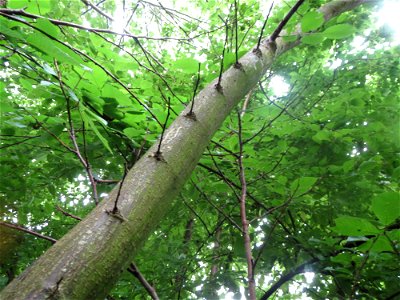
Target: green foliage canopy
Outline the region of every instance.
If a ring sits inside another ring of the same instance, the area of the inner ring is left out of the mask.
[[[374,26],[374,20],[369,14],[371,7],[364,6],[335,18],[324,25],[318,9],[325,1],[306,1],[285,28],[285,40],[292,40],[298,23],[307,34],[298,47],[276,60],[272,69],[217,132],[194,173],[163,222],[150,238],[134,262],[163,299],[215,299],[230,292],[239,297],[246,285],[246,265],[238,199],[241,188],[238,160],[239,147],[238,128],[242,126],[243,156],[247,185],[247,217],[249,221],[257,292],[261,298],[280,278],[283,282],[277,293],[280,299],[297,299],[302,292],[312,298],[346,298],[387,299],[399,293],[397,284],[400,246],[399,149],[399,47],[391,43],[385,31]],[[192,98],[197,82],[199,90],[219,75],[221,60],[225,69],[256,44],[267,9],[257,0],[239,2],[236,19],[231,3],[210,0],[203,3],[189,2],[178,10],[145,1],[126,1],[124,9],[129,35],[118,35],[105,28],[110,28],[110,19],[79,1],[18,1],[8,0],[7,9],[25,9],[19,13],[0,12],[1,100],[0,214],[3,221],[12,222],[56,239],[60,238],[78,222],[66,213],[83,218],[153,143],[159,136],[169,111],[167,126]],[[1,226],[1,286],[20,273],[51,245],[48,241]],[[110,295],[116,299],[143,299],[147,291],[126,271]],[[288,1],[273,8],[264,33],[270,35],[295,1]],[[278,97],[272,84],[274,78],[281,78],[289,87],[288,92]],[[117,4],[107,0],[99,6],[105,15],[112,15]],[[311,283],[302,274],[307,271],[315,274]]]

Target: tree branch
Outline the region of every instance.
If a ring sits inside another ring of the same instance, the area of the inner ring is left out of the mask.
[[[238,112],[238,133],[239,155],[238,159],[239,171],[239,176],[241,184],[240,209],[240,213],[242,225],[244,244],[245,251],[246,255],[247,267],[247,275],[249,295],[249,300],[255,300],[256,298],[255,285],[253,263],[251,244],[251,241],[249,233],[249,223],[247,219],[246,210],[246,204],[247,186],[243,162],[243,152],[242,129],[242,122],[239,110]]]
[[[4,221],[0,221],[0,225],[18,230],[19,231],[24,232],[42,239],[49,241],[54,244],[57,240],[39,233],[32,230],[26,228],[20,225],[18,225],[10,223]]]
[[[276,283],[272,285],[268,291],[259,299],[261,300],[265,300],[269,298],[271,296],[284,284],[290,280],[295,276],[299,274],[303,273],[307,271],[306,269],[308,266],[313,264],[319,260],[317,259],[312,259],[300,265],[286,274],[281,277]]]
[[[146,290],[153,300],[159,300],[159,298],[154,288],[144,277],[140,272],[137,266],[132,262],[128,268],[127,270],[139,280],[142,285]]]
[[[166,40],[189,41],[193,38],[184,38],[162,37],[158,37],[142,36],[134,35],[128,32],[118,32],[108,29],[87,27],[82,25],[70,22],[59,20],[54,19],[46,18],[42,16],[33,14],[27,12],[23,9],[14,9],[0,8],[0,13],[6,16],[11,16],[15,15],[22,16],[34,19],[45,19],[58,26],[62,26],[75,28],[95,33],[106,33],[120,36],[124,36],[136,39],[159,40],[163,41]]]
[[[56,205],[56,207],[55,208],[64,215],[80,221],[83,219],[70,213],[61,208],[60,206]]]
[[[284,19],[283,19],[275,30],[270,37],[269,40],[273,42],[277,39],[280,33],[293,15],[298,9],[304,1],[305,0],[299,0],[291,9],[287,14]]]

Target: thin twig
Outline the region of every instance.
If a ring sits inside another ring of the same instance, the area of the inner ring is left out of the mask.
[[[244,102],[241,110],[240,117],[243,118],[247,109],[249,103],[254,90],[255,89],[251,89],[245,97],[245,101]]]
[[[274,2],[272,2],[272,3],[269,10],[266,18],[262,27],[258,41],[256,49],[259,49],[263,35],[264,30],[266,26],[268,20],[274,4]]]
[[[5,145],[0,147],[0,149],[3,149],[14,146],[24,143],[24,142],[37,137],[39,136],[35,136],[33,137],[27,137],[20,141],[9,144],[5,144]]]
[[[98,8],[97,6],[86,0],[81,0],[86,6],[90,7],[101,15],[111,20],[112,21],[114,21],[114,19],[110,16]]]
[[[256,300],[255,283],[253,265],[252,251],[251,246],[251,241],[249,233],[249,223],[247,219],[246,210],[246,204],[247,186],[243,162],[243,151],[242,130],[242,122],[239,111],[238,114],[238,132],[239,154],[238,162],[239,168],[239,174],[241,185],[240,210],[240,214],[242,223],[244,244],[245,251],[246,255],[247,265],[247,274],[249,297],[250,300]]]
[[[221,63],[220,67],[220,71],[217,84],[215,86],[218,92],[223,93],[223,89],[221,84],[222,76],[223,71],[224,63],[223,64],[225,54],[225,50],[228,40],[228,32],[229,28],[227,23],[220,15],[219,17],[225,25],[225,36],[224,47],[223,47]]]
[[[81,15],[82,16],[91,10],[93,9],[90,7],[88,9],[84,11]],[[96,2],[96,6],[98,6],[106,1],[107,0],[102,0],[97,3]]]
[[[351,300],[355,298],[358,287],[360,283],[359,281],[361,274],[362,269],[364,268],[369,258],[371,249],[373,247],[380,236],[379,234],[378,236],[374,238],[365,254],[361,263],[359,267],[358,266],[354,272],[354,277],[350,295],[349,298]]]
[[[163,159],[162,156],[161,147],[168,120],[170,115],[170,99],[168,96],[167,107],[167,114],[166,119],[162,127],[162,132],[161,134],[159,144],[156,153],[154,154],[156,159],[158,160],[162,160]],[[163,94],[162,95],[164,98]]]
[[[128,268],[127,270],[139,280],[142,285],[146,290],[150,296],[153,300],[159,300],[159,298],[154,287],[148,282],[139,270],[137,266],[132,262]]]
[[[59,211],[64,215],[80,221],[82,220],[82,218],[72,214],[66,211],[59,206],[57,204],[55,208]]]
[[[115,214],[119,213],[118,204],[118,203],[120,196],[123,184],[124,184],[125,179],[128,172],[127,168],[125,166],[124,169],[124,173],[121,181],[119,185],[117,194],[116,198],[114,202],[114,206],[112,212],[114,214]]]
[[[235,64],[236,64],[240,63],[238,61],[238,1],[240,0],[235,0],[234,4],[235,14]]]
[[[93,175],[89,161],[82,156],[77,140],[75,132],[71,114],[70,98],[67,94],[62,80],[62,75],[60,70],[56,59],[54,59],[54,63],[57,73],[57,75],[62,93],[66,100],[67,106],[67,112],[70,138],[74,146],[75,150],[74,152],[86,170],[88,177],[92,187],[93,198],[97,206],[99,202],[96,182]]]
[[[211,233],[208,228],[205,222],[201,217],[195,210],[194,208],[190,206],[190,205],[185,199],[183,196],[184,195],[181,195],[183,202],[189,209],[200,221],[203,225],[209,237],[210,235],[211,237]]]
[[[57,240],[53,238],[49,237],[26,228],[20,225],[9,223],[4,221],[0,221],[0,225],[18,230],[19,231],[24,232],[37,237],[43,239],[47,240],[53,243],[56,243]]]
[[[199,61],[198,66],[198,71],[197,78],[194,91],[193,94],[191,106],[189,113],[186,116],[193,118],[195,118],[195,115],[193,111],[194,106],[195,98],[199,84],[200,80],[200,76],[201,64]]]
[[[208,197],[203,190],[201,190],[199,186],[192,180],[191,181],[194,186],[200,193],[208,203],[216,209],[221,215],[225,217],[225,219],[229,220],[230,223],[242,233],[242,228],[228,215],[220,208],[211,201]]]

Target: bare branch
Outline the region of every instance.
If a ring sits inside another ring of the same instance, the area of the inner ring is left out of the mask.
[[[37,237],[43,239],[50,241],[52,243],[56,243],[57,240],[47,236],[43,235],[32,230],[26,228],[20,225],[18,225],[10,223],[4,221],[0,221],[0,225],[18,230],[19,231],[24,232]]]
[[[139,270],[137,266],[132,262],[128,268],[127,270],[139,280],[142,285],[146,290],[153,300],[159,300],[159,298],[154,288],[145,278]]]
[[[57,204],[55,208],[64,215],[80,221],[82,220],[82,218],[72,214],[66,211],[59,206]]]
[[[86,0],[81,0],[85,5],[91,8],[97,12],[101,15],[112,21],[114,21],[114,19],[112,17],[101,10],[95,5],[90,2]]]
[[[249,295],[249,300],[256,300],[255,284],[252,253],[251,245],[251,241],[249,233],[249,223],[247,219],[246,210],[247,182],[246,184],[244,167],[243,160],[243,151],[242,130],[242,122],[240,112],[238,112],[238,132],[239,154],[238,160],[239,170],[239,176],[241,184],[240,210],[240,214],[242,223],[242,229],[243,233],[244,245],[246,255],[247,267],[247,275]]]
[[[70,128],[69,129],[70,138],[74,146],[75,150],[74,152],[86,170],[88,177],[92,187],[93,198],[97,206],[99,201],[98,197],[97,188],[96,182],[93,175],[89,161],[83,157],[80,151],[79,145],[78,145],[74,128],[71,115],[70,98],[66,93],[62,79],[62,75],[58,65],[57,60],[54,59],[54,63],[57,73],[57,75],[62,93],[65,99],[66,99],[67,107],[68,123]]]

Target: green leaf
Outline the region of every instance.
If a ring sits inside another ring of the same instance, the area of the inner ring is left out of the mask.
[[[382,224],[387,225],[391,224],[395,220],[400,217],[400,194],[395,192],[385,192],[375,196],[372,200],[372,204],[371,209],[382,223]]]
[[[346,38],[352,35],[356,31],[354,27],[352,25],[348,24],[337,24],[339,25],[334,25],[328,28],[322,33],[326,38],[333,39],[341,39]]]
[[[331,229],[341,235],[352,236],[356,236],[373,235],[381,233],[375,226],[371,224],[368,220],[361,218],[349,216],[342,216],[335,219],[336,226]]]
[[[313,33],[315,34],[310,34],[302,37],[301,42],[306,44],[313,45],[317,45],[321,43],[325,40],[325,37],[320,33]]]
[[[44,19],[37,19],[35,26],[35,27],[40,29],[45,32],[51,36],[55,38],[58,38],[60,31],[60,29],[49,21],[50,20]]]
[[[80,65],[81,58],[74,53],[69,49],[61,44],[57,44],[48,37],[40,33],[36,33],[30,34],[26,40],[27,42],[52,58],[55,58],[63,62],[67,62],[76,65]]]
[[[122,131],[130,138],[137,138],[143,135],[143,131],[140,130],[135,128],[129,127],[130,128],[126,128]]]
[[[125,118],[124,116],[121,121],[129,125],[129,126],[133,126],[137,125],[146,120],[146,114],[142,113],[143,114],[134,114],[136,115],[130,114],[125,114]]]
[[[322,130],[316,133],[312,138],[316,143],[320,144],[324,141],[329,141],[330,139],[330,132],[326,130]]]
[[[319,12],[315,11],[311,11],[304,15],[304,16],[301,21],[301,28],[303,32],[306,32],[311,31],[317,29],[323,24],[324,20],[323,14]]]
[[[358,250],[363,251],[368,251],[380,253],[381,252],[392,252],[393,248],[390,242],[386,236],[380,236],[376,239],[378,240],[371,239],[366,242],[358,247],[357,248]]]
[[[130,99],[128,94],[124,94],[121,90],[109,84],[107,85],[105,85],[101,92],[102,92],[102,97],[107,98],[112,98],[116,99],[119,105],[124,106],[133,106],[132,100]]]
[[[352,254],[350,253],[339,253],[339,254],[330,258],[330,261],[337,263],[339,263],[346,266],[350,264],[352,260]]]
[[[345,162],[342,166],[344,172],[348,172],[353,169],[355,162],[355,160],[349,160]]]
[[[295,35],[286,35],[288,36],[284,36],[282,37],[285,42],[291,42],[296,41],[298,37]]]
[[[174,67],[175,67],[182,70],[183,72],[188,73],[197,73],[198,69],[198,61],[192,58],[183,58],[176,61],[175,60]]]
[[[79,109],[80,109],[83,120],[85,121],[94,132],[99,139],[103,144],[108,151],[112,154],[113,154],[113,152],[110,147],[108,142],[101,134],[97,128],[89,114],[95,117],[97,117],[90,111],[80,102],[79,103]]]
[[[33,1],[29,0],[8,0],[7,8],[11,8],[20,9],[24,9],[28,12],[35,14],[39,14],[42,15],[47,13],[50,12],[51,8],[51,2],[53,1],[45,0],[37,0]]]
[[[55,70],[48,64],[47,63],[43,63],[43,65],[42,66],[44,71],[48,74],[52,75],[57,76],[57,74]]]
[[[10,37],[15,38],[22,40],[24,40],[24,38],[22,34],[16,30],[13,30],[7,27],[8,22],[4,20],[1,19],[0,21],[0,25],[1,33],[5,35]]]
[[[309,191],[318,179],[319,178],[313,177],[303,177],[296,180],[291,184],[291,188],[292,196],[295,197],[303,194]]]

